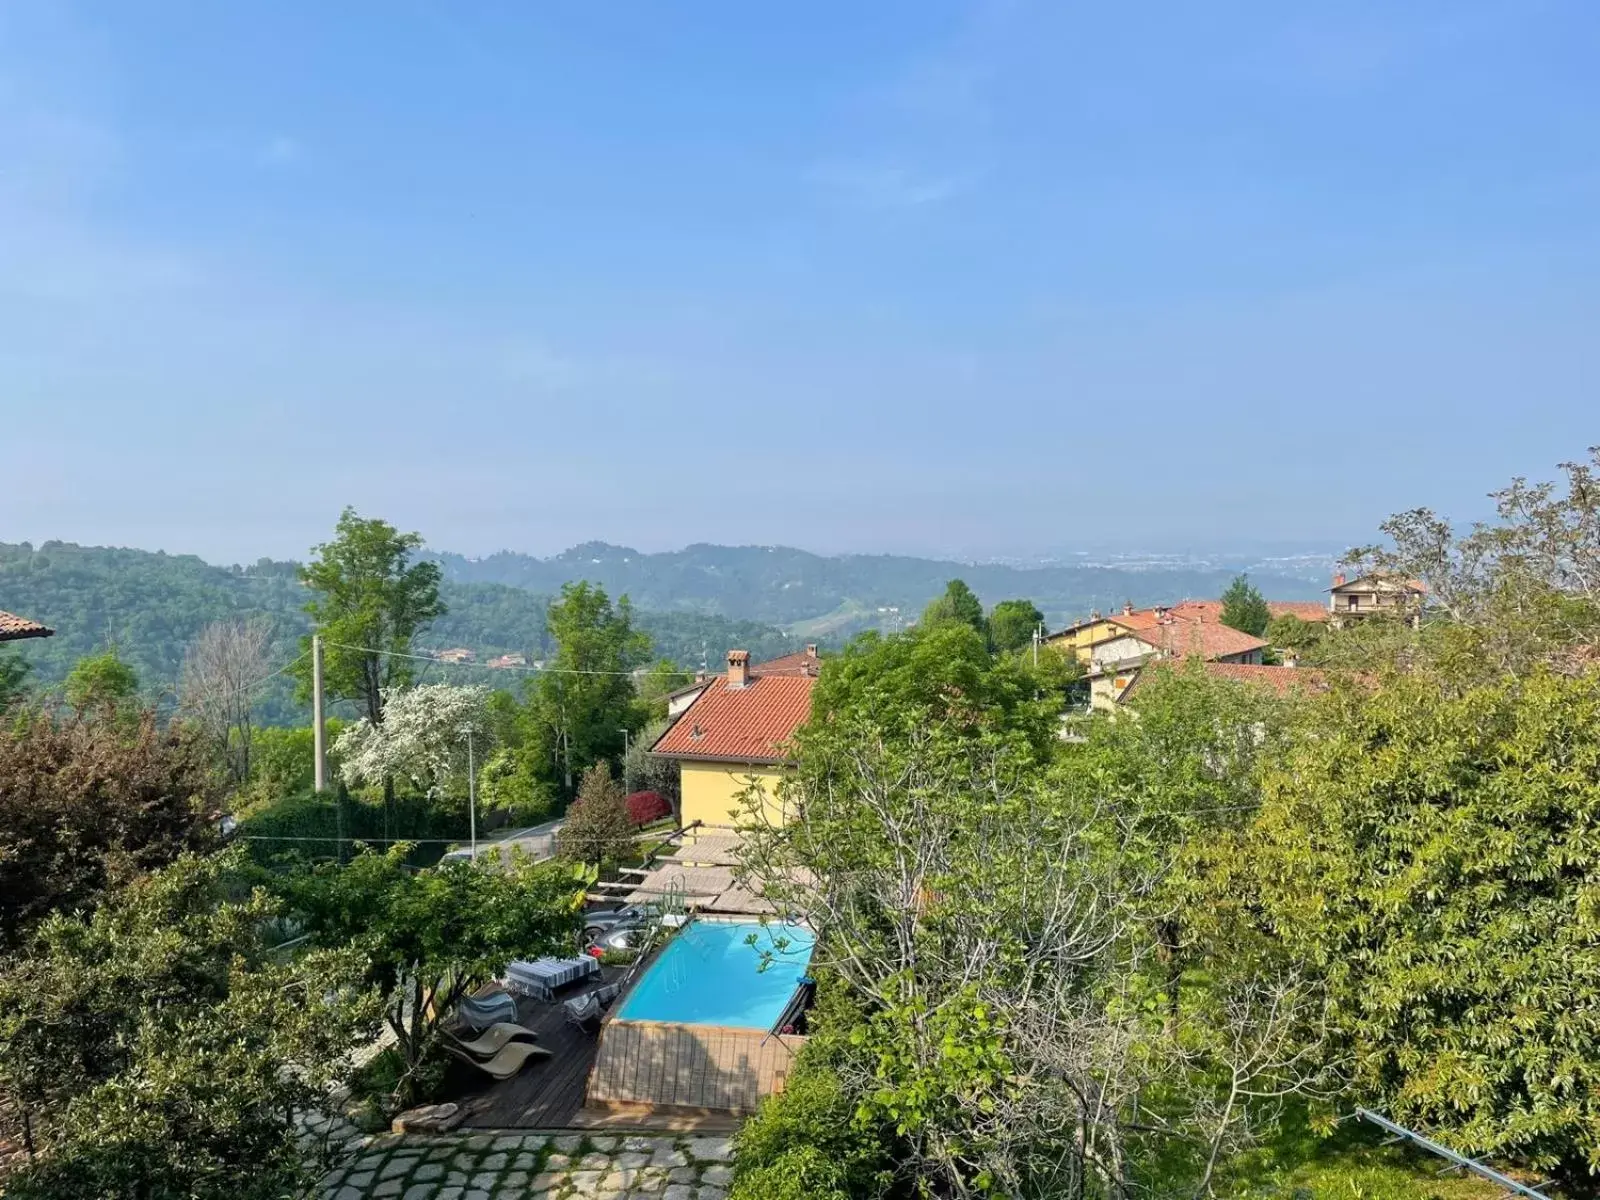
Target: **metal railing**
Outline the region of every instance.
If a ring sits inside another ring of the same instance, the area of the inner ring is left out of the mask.
[[[1405,1140],[1430,1153],[1449,1161],[1452,1165],[1444,1170],[1466,1169],[1518,1195],[1537,1200],[1553,1200],[1546,1193],[1512,1179],[1477,1160],[1466,1157],[1422,1135],[1397,1124],[1378,1114],[1358,1107],[1354,1115],[1390,1132],[1396,1141]]]

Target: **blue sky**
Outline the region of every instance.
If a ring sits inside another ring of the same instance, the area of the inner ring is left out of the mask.
[[[1512,474],[1544,475],[1600,438],[1600,7],[1588,0],[1114,5],[1007,0],[823,3],[157,2],[82,4],[7,0],[0,16],[0,540],[60,538],[196,552],[220,561],[303,554],[349,502],[458,551],[554,551],[592,537],[658,550],[696,541],[788,543],[815,549],[1014,554],[1102,543],[1164,548],[1363,541],[1386,513],[1421,502],[1465,517]]]

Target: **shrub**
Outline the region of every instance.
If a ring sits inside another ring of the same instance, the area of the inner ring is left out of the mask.
[[[799,1146],[782,1153],[770,1163],[758,1167],[739,1176],[730,1194],[730,1200],[849,1200],[853,1193],[848,1189],[845,1169],[823,1151],[813,1146]]]
[[[634,854],[634,832],[622,791],[611,775],[609,766],[602,762],[591,767],[584,773],[577,798],[569,810],[566,822],[557,837],[558,850],[562,856],[576,861],[595,864],[612,863]]]
[[[13,724],[0,729],[0,948],[21,942],[29,929],[51,911],[80,909],[97,901],[110,886],[170,863],[186,850],[209,844],[215,823],[216,781],[202,740],[185,728],[161,729],[152,712],[129,713],[123,722],[57,716],[42,710],[23,710]]]
[[[1512,1157],[1592,1186],[1600,1154],[1600,952],[1595,937],[1600,846],[1593,833],[1600,810],[1600,673],[1571,679],[1536,670],[1524,677],[1447,694],[1436,678],[1418,674],[1382,680],[1371,691],[1335,691],[1303,715],[1305,730],[1265,782],[1265,802],[1235,863],[1234,903],[1268,921],[1270,930],[1326,979],[1359,1093],[1387,1105],[1396,1120],[1446,1133],[1460,1150]]]
[[[626,798],[626,805],[630,821],[636,826],[643,826],[670,816],[672,811],[670,802],[657,791],[640,791],[629,794]]]

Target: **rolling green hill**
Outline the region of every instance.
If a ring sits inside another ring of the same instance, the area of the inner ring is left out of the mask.
[[[57,683],[80,657],[113,646],[136,669],[147,696],[172,696],[186,646],[207,623],[229,616],[267,618],[273,633],[271,659],[276,666],[294,658],[309,627],[295,563],[262,560],[248,567],[218,567],[191,556],[50,542],[37,547],[0,543],[0,609],[24,614],[56,629],[56,637],[18,643],[13,649],[32,663],[35,683]],[[483,658],[519,651],[536,660],[549,649],[544,617],[548,596],[505,585],[447,582],[442,591],[449,610],[418,641],[425,648],[467,647]],[[638,613],[638,625],[652,635],[656,654],[689,665],[719,662],[729,647],[741,646],[764,658],[797,648],[793,640],[771,625],[690,612]],[[262,716],[270,722],[288,723],[305,717],[288,678],[279,678],[262,687]],[[430,669],[449,676],[515,687],[526,675],[442,666]]]
[[[424,649],[469,648],[481,661],[511,651],[539,659],[550,651],[543,615],[549,597],[565,583],[586,578],[635,603],[639,626],[652,635],[656,654],[689,666],[718,665],[729,647],[747,647],[759,662],[813,640],[837,645],[863,628],[903,628],[952,577],[964,577],[987,605],[1011,597],[1032,598],[1053,625],[1097,608],[1108,610],[1130,598],[1141,604],[1221,594],[1237,565],[1117,567],[972,565],[901,556],[822,556],[786,547],[726,547],[700,544],[670,553],[647,554],[602,543],[588,543],[547,559],[506,552],[479,559],[438,552],[449,611],[418,639]],[[295,563],[261,560],[249,566],[218,567],[193,556],[48,542],[38,547],[0,543],[0,607],[47,623],[58,631],[54,638],[19,644],[41,683],[56,683],[82,655],[113,645],[135,667],[148,694],[171,696],[188,642],[208,623],[225,616],[263,616],[272,622],[274,664],[290,661],[308,627]],[[1273,599],[1314,599],[1322,583],[1306,577],[1252,572],[1252,581]],[[263,716],[270,721],[289,722],[304,716],[286,677],[263,686]],[[513,687],[523,676],[471,666],[428,670]]]

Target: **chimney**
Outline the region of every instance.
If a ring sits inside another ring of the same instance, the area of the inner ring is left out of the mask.
[[[809,643],[805,645],[805,653],[808,658],[814,659],[818,658],[818,644],[814,643]]]
[[[749,683],[749,651],[740,649],[727,651],[727,688],[732,689],[742,689]]]
[[[1337,588],[1343,586],[1346,582],[1346,577],[1344,573],[1338,573],[1333,576],[1333,587]]]
[[[1126,600],[1122,609],[1123,615],[1128,616],[1133,614],[1134,610],[1131,600]]]

